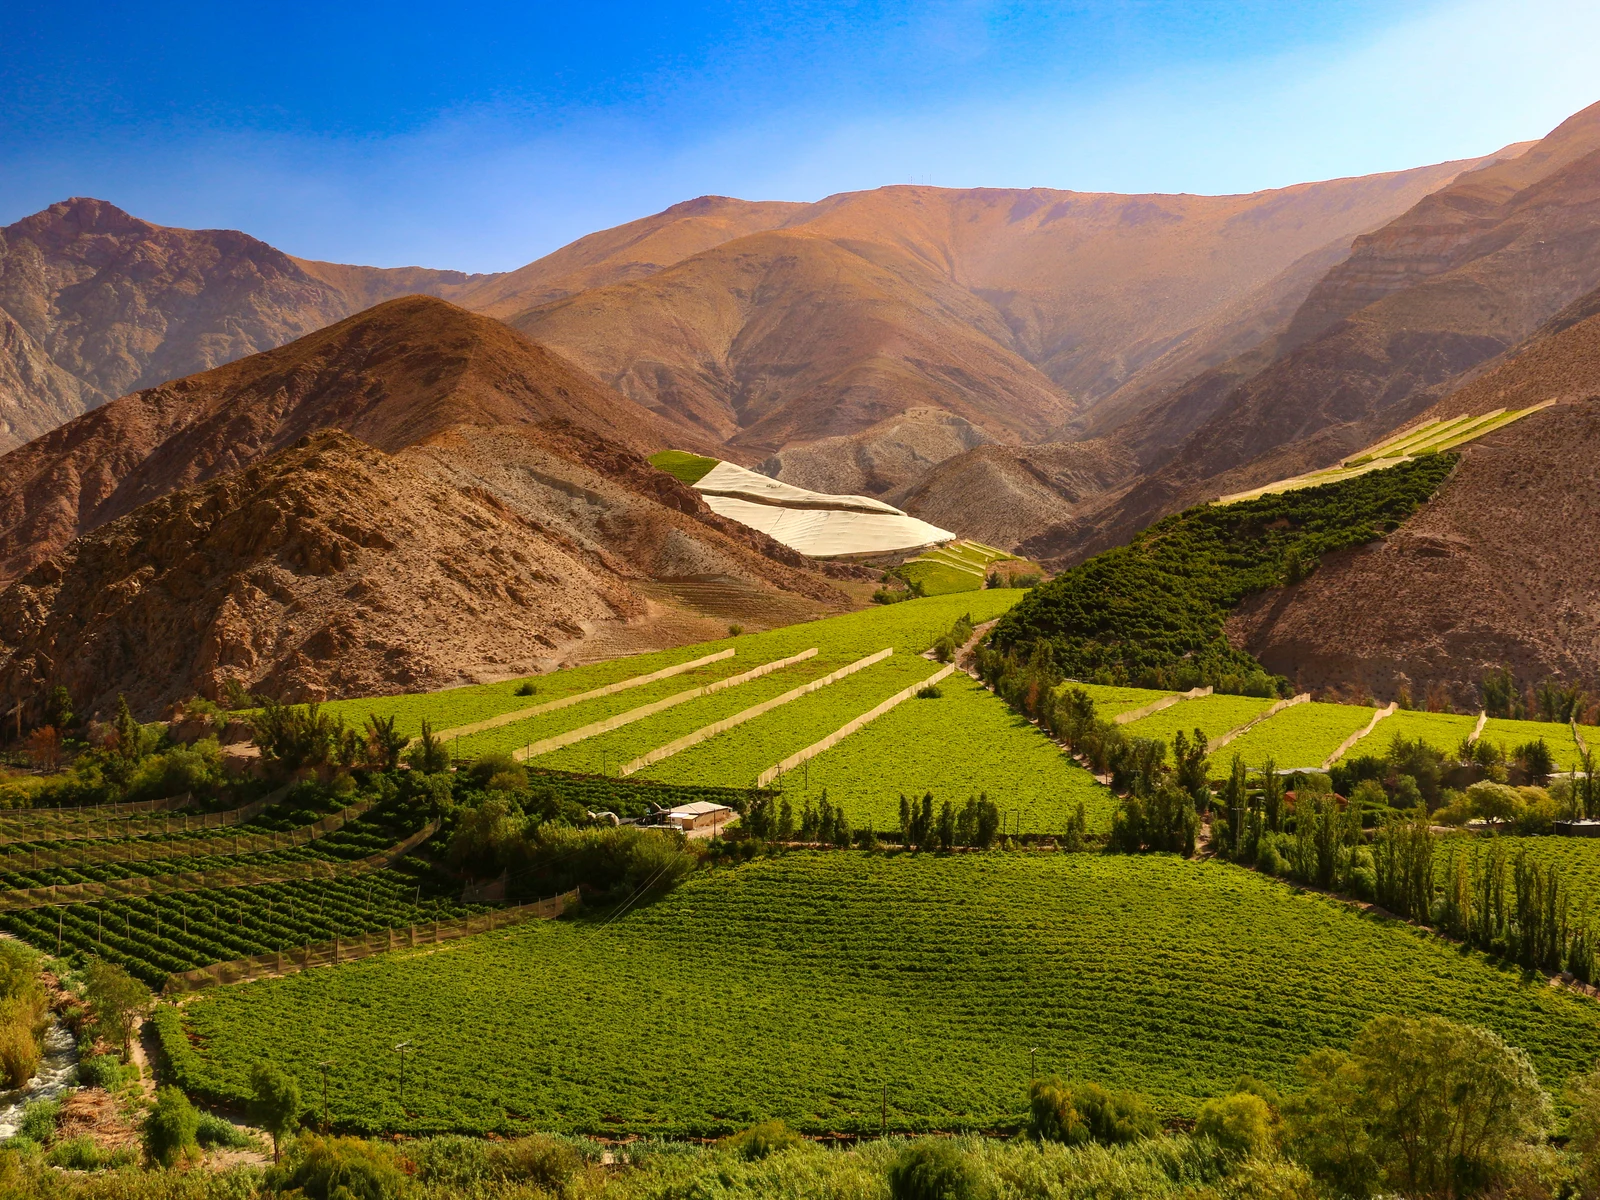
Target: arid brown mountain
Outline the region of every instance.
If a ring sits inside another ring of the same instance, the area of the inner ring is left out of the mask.
[[[1569,323],[1571,310],[1508,359],[1430,408],[1423,417],[1446,417],[1559,401],[1464,448],[1461,466],[1437,497],[1397,531],[1382,540],[1329,558],[1304,583],[1247,600],[1230,621],[1230,639],[1304,687],[1362,689],[1387,700],[1405,686],[1419,703],[1432,687],[1444,688],[1460,708],[1477,706],[1476,686],[1487,669],[1506,666],[1529,684],[1553,676],[1592,687],[1600,682],[1600,562],[1588,551],[1589,531],[1600,526],[1600,315]],[[1573,308],[1600,311],[1600,292]]]
[[[136,218],[103,201],[76,197],[0,229],[0,452],[22,444],[107,399],[280,345],[384,299],[413,292],[445,294],[484,279],[446,270],[353,268],[298,261],[243,233],[218,230],[194,231],[158,226]]]
[[[579,268],[617,281],[543,302],[507,319],[654,411],[681,414],[742,462],[762,458],[786,480],[814,488],[836,475],[853,490],[886,496],[915,485],[934,463],[981,442],[1027,443],[1109,430],[1189,377],[1279,332],[1329,265],[1342,259],[1355,235],[1375,227],[1482,159],[1233,197],[1091,195],[1043,190],[892,188],[836,196],[809,206],[755,206],[715,198],[565,248],[569,261],[536,264],[493,281],[493,312],[508,315],[520,294],[537,301],[547,285],[565,293],[582,281]],[[758,230],[651,268],[725,228]],[[537,277],[539,286],[517,292],[517,276]],[[612,256],[612,233],[628,248],[626,257]],[[469,307],[485,303],[482,289],[462,297]]]
[[[82,532],[126,514],[151,499],[256,461],[321,428],[339,428],[391,454],[455,424],[494,426],[562,419],[583,425],[628,448],[647,453],[681,437],[552,353],[495,321],[430,298],[410,297],[383,304],[283,347],[112,401],[0,459],[0,583],[14,577]]]
[[[1317,284],[1281,338],[1192,379],[1117,433],[1150,475],[1106,508],[1083,543],[1065,552],[1078,554],[1118,541],[1167,512],[1205,498],[1324,464],[1403,424],[1530,335],[1565,306],[1600,285],[1600,104],[1574,116],[1522,155],[1464,175],[1382,229],[1358,241],[1351,255]],[[1179,443],[1171,439],[1174,428],[1189,435]]]
[[[507,562],[523,563],[542,629],[564,630],[559,653],[530,633],[515,661],[524,671],[555,660],[589,635],[618,640],[617,620],[674,616],[659,605],[679,584],[738,592],[755,622],[776,605],[792,618],[849,603],[813,564],[762,535],[712,514],[694,492],[639,457],[676,439],[645,411],[497,321],[431,298],[411,297],[383,304],[287,346],[111,402],[0,458],[0,562],[11,585],[0,605],[0,702],[35,699],[52,679],[120,679],[101,657],[109,644],[127,659],[117,670],[154,672],[138,694],[151,705],[173,688],[216,695],[226,678],[269,683],[285,695],[440,685],[512,662],[488,635],[470,637],[457,652],[439,638],[427,643],[428,655],[377,654],[364,639],[338,632],[358,617],[381,624],[409,606],[413,594],[381,582],[434,544],[456,548],[434,562],[460,587],[433,591],[428,621],[446,629],[453,608],[488,628],[502,611],[512,632],[534,628],[501,578]],[[167,657],[201,651],[140,642],[154,616],[138,606],[124,610],[121,638],[95,648],[77,635],[94,600],[167,580],[152,594],[171,607],[186,570],[200,609],[184,611],[198,632],[219,621],[248,647],[170,671]],[[332,601],[318,573],[331,546],[345,544],[368,585],[336,568],[367,615]],[[238,608],[249,620],[207,606],[264,570],[278,600]],[[360,485],[339,486],[325,503],[309,499],[332,471],[327,462],[343,463],[375,489],[372,512],[362,507]],[[496,567],[478,578],[464,531],[486,510],[484,552]],[[404,512],[422,540],[414,547],[383,533],[385,505]],[[350,436],[328,442],[330,458],[298,459],[289,451],[331,430]],[[309,542],[272,531],[308,512]],[[572,583],[570,606],[548,578],[543,562]],[[418,568],[414,586],[422,587],[438,573]],[[214,553],[214,521],[229,550]],[[108,693],[92,690],[80,702],[97,705]]]
[[[753,234],[697,255],[644,279],[595,289],[511,319],[514,326],[565,354],[641,404],[695,426],[703,435],[755,453],[770,453],[792,443],[859,431],[911,407],[936,407],[1012,440],[1037,440],[1072,415],[1073,406],[1054,385],[1005,344],[1009,334],[994,308],[909,254],[878,244],[851,244],[794,231]]]

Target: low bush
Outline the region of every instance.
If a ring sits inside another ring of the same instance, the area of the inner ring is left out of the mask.
[[[800,1135],[788,1127],[782,1120],[773,1119],[758,1123],[725,1139],[723,1144],[738,1153],[744,1158],[752,1161],[766,1158],[772,1153],[800,1144],[803,1140]]]
[[[198,1114],[182,1091],[172,1085],[158,1089],[155,1104],[145,1121],[144,1136],[145,1152],[152,1162],[165,1167],[172,1167],[194,1155],[198,1150],[197,1134]]]
[[[383,1147],[351,1138],[323,1138],[308,1134],[297,1140],[290,1158],[267,1174],[268,1186],[280,1192],[298,1188],[307,1200],[396,1200],[404,1185],[404,1176]]]
[[[1273,1134],[1273,1113],[1263,1097],[1247,1092],[1237,1092],[1231,1095],[1210,1099],[1202,1106],[1195,1129],[1197,1135],[1211,1138],[1226,1152],[1240,1157],[1263,1154],[1271,1146]]]
[[[196,1125],[196,1140],[198,1145],[205,1149],[220,1148],[247,1149],[256,1147],[258,1143],[248,1132],[215,1113],[203,1112],[198,1114]]]
[[[905,1148],[890,1165],[887,1176],[891,1200],[982,1200],[987,1191],[981,1175],[963,1152],[948,1140],[931,1138],[915,1142]]]

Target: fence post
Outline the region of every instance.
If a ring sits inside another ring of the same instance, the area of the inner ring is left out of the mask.
[[[340,939],[337,934],[334,940],[333,960],[336,964],[339,960],[340,948]]]

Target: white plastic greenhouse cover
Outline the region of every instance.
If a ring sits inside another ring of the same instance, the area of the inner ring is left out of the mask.
[[[953,540],[957,535],[918,519],[888,505],[858,497],[836,497],[779,484],[786,492],[812,498],[828,507],[801,507],[789,495],[780,503],[754,501],[740,496],[707,492],[702,495],[712,511],[768,534],[779,542],[809,556],[822,558],[917,549]],[[865,500],[874,508],[841,507],[839,501]],[[710,472],[702,484],[722,468]]]

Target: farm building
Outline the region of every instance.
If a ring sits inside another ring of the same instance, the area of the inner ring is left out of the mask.
[[[721,827],[738,815],[731,807],[706,801],[699,801],[672,809],[663,815],[663,823],[685,832]]]

